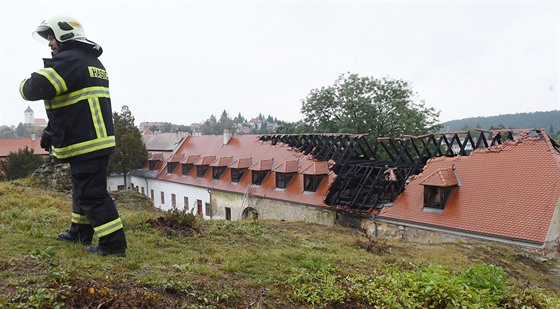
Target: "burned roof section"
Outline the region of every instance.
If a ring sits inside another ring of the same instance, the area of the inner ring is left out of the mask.
[[[405,190],[405,185],[410,178],[422,172],[426,163],[430,158],[441,157],[467,156],[477,149],[484,149],[501,145],[507,141],[519,141],[524,138],[542,138],[543,129],[529,129],[487,130],[477,129],[474,133],[467,131],[434,133],[417,136],[404,136],[397,138],[382,137],[377,139],[377,145],[373,148],[367,143],[366,135],[358,134],[304,134],[262,135],[259,140],[270,142],[274,145],[279,142],[284,143],[307,155],[312,155],[317,161],[330,161],[335,163],[332,168],[337,176],[329,190],[325,203],[329,205],[360,212],[371,212],[391,204],[398,195]],[[550,138],[551,146],[556,152],[560,154],[560,145]],[[372,149],[377,149],[377,153],[373,153]]]

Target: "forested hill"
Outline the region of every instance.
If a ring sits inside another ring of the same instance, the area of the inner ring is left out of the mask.
[[[457,131],[478,128],[483,129],[512,128],[544,128],[550,136],[560,134],[560,110],[552,110],[554,111],[525,113],[507,114],[495,116],[481,117],[476,117],[453,120],[443,123],[442,131]]]

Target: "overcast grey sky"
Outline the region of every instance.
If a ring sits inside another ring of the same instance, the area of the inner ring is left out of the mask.
[[[163,121],[186,125],[207,120],[212,113],[218,118],[224,109],[233,117],[240,113],[248,119],[262,113],[288,122],[302,119],[301,102],[313,89],[331,85],[342,74],[350,72],[364,76],[397,78],[407,80],[426,105],[441,111],[440,121],[469,117],[560,109],[560,1],[224,1],[0,1],[0,124],[15,125],[23,121],[23,112],[29,103],[37,118],[47,118],[41,102],[25,102],[18,94],[18,84],[32,72],[42,68],[42,58],[51,56],[47,43],[36,42],[30,35],[44,19],[54,15],[70,15],[82,22],[87,38],[100,44],[105,49],[101,59],[109,73],[113,111],[120,111],[121,105],[128,105],[137,121]]]

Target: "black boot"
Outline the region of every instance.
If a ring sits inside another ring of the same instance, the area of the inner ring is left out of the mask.
[[[78,224],[72,223],[70,229],[62,232],[57,235],[57,240],[73,242],[78,243],[85,245],[90,245],[92,242],[94,231],[91,225],[83,224]]]
[[[98,255],[107,256],[126,257],[125,249],[109,250],[103,249],[99,247],[91,246],[87,248],[87,249],[89,253],[100,254]]]

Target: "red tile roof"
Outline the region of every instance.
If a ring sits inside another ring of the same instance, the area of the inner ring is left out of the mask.
[[[232,162],[233,161],[233,157],[222,157],[218,159],[217,159],[213,162],[210,165],[210,166],[215,167],[225,167],[229,166]]]
[[[241,169],[248,168],[251,166],[252,158],[243,158],[237,160],[231,164],[230,163],[229,168],[234,168]]]
[[[419,184],[424,185],[431,186],[446,187],[455,186],[459,183],[456,175],[453,168],[449,167],[450,168],[445,168],[439,169],[434,172],[428,176],[421,180]]]
[[[422,174],[410,181],[405,190],[394,202],[393,206],[384,208],[378,217],[394,220],[475,233],[479,234],[542,244],[545,240],[550,226],[552,217],[560,197],[560,181],[559,155],[551,145],[547,135],[534,137],[524,136],[522,139],[486,149],[475,150],[470,156],[442,157],[431,159],[426,165]],[[438,213],[423,211],[423,184],[439,184],[449,185],[453,182],[448,171],[453,165],[461,186],[454,189],[442,213]]]
[[[0,158],[6,157],[12,152],[17,153],[18,150],[23,149],[27,146],[29,149],[33,149],[35,154],[48,155],[48,152],[40,147],[40,137],[34,139],[30,138],[12,138],[0,139]]]
[[[214,158],[206,164],[212,163],[216,157],[230,157],[232,161],[252,159],[245,162],[245,166],[249,166],[250,162],[255,162],[249,169],[254,170],[269,170],[269,173],[260,186],[251,186],[249,192],[250,196],[259,196],[268,198],[324,207],[329,207],[324,202],[328,189],[335,178],[334,174],[327,176],[327,181],[323,181],[313,194],[304,194],[303,179],[303,174],[295,174],[286,189],[277,190],[275,186],[275,172],[271,171],[273,162],[286,167],[286,171],[294,170],[294,163],[298,161],[301,166],[306,168],[314,162],[310,158],[282,143],[273,145],[269,142],[259,141],[259,135],[233,135],[228,144],[224,145],[222,135],[206,135],[202,136],[189,136],[177,151],[178,154],[184,154],[188,156],[192,154],[200,155],[197,165],[206,158]],[[245,173],[238,182],[231,182],[231,171],[229,167],[218,181],[212,180],[212,173],[208,172],[202,177],[196,177],[197,172],[194,168],[188,175],[183,176],[180,167],[170,174],[162,166],[156,179],[172,182],[243,194],[252,182],[251,173]]]
[[[274,160],[272,159],[267,159],[265,160],[260,160],[254,164],[250,167],[250,170],[260,171],[271,170]]]
[[[181,153],[177,153],[173,155],[168,161],[168,162],[173,163],[177,163],[182,161],[184,156],[185,155]]]
[[[163,159],[163,153],[161,152],[153,152],[155,153],[151,153],[148,158],[149,161],[162,161]]]
[[[302,170],[301,174],[314,175],[328,175],[329,171],[327,162],[314,162],[306,168]]]
[[[202,166],[209,165],[215,160],[216,156],[206,156],[202,157],[197,161],[193,164]]]
[[[193,164],[200,159],[200,155],[190,155],[188,156],[184,156],[184,159],[179,163],[186,164]]]
[[[298,160],[288,160],[290,161],[285,161],[283,162],[275,168],[274,169],[275,172],[286,173],[294,173],[298,171]]]

